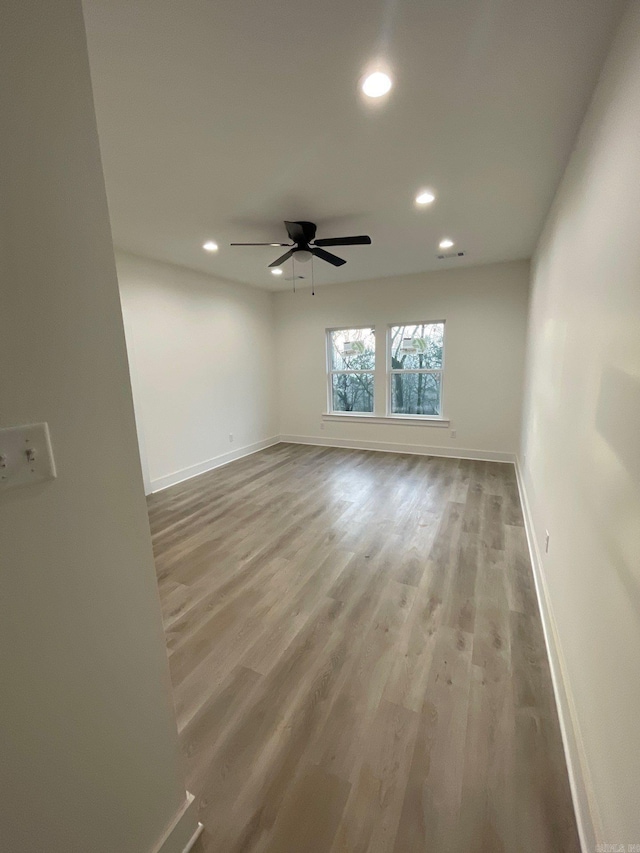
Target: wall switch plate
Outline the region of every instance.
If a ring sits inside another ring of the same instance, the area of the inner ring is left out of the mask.
[[[56,478],[56,471],[47,423],[39,423],[0,429],[0,490],[5,490],[12,487],[32,484]]]
[[[549,553],[549,548],[550,536],[549,531],[545,531],[545,553]]]
[[[324,430],[325,428],[325,424],[326,423],[322,422],[320,424],[320,430]]]
[[[457,436],[457,431],[454,429],[452,429],[451,432],[451,436],[452,438],[456,438]]]
[[[229,435],[229,439],[230,443],[233,443],[233,435],[231,432]]]

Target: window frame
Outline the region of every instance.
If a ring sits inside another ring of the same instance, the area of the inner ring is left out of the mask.
[[[446,320],[442,319],[437,320],[405,321],[394,322],[387,325],[386,342],[386,417],[394,419],[403,420],[407,419],[425,421],[447,421],[444,411],[444,380],[446,353]],[[420,326],[443,325],[442,365],[439,369],[392,369],[392,329],[402,326]],[[411,373],[418,374],[439,374],[440,378],[439,413],[435,415],[394,413],[392,409],[393,389],[393,374],[409,374]]]
[[[355,325],[331,327],[327,327],[325,331],[326,351],[327,386],[327,415],[334,416],[374,417],[376,400],[375,388],[378,341],[376,335],[376,328],[374,324],[365,324],[361,325]],[[362,369],[334,370],[332,360],[332,336],[333,332],[355,331],[364,329],[371,330],[374,338],[374,367],[369,370]],[[372,386],[372,412],[342,412],[333,408],[333,374],[371,374],[373,379]]]

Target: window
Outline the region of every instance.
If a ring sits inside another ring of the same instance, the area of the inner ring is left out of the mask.
[[[388,354],[390,385],[390,414],[395,415],[403,415],[440,416],[442,412],[442,383],[444,344],[444,322],[407,324],[390,327],[389,335]]]
[[[386,382],[387,389],[386,403],[381,399],[375,401],[374,388],[377,381],[379,390],[385,384],[383,375],[376,376],[376,346],[375,329],[371,326],[356,328],[327,330],[328,410],[323,417],[336,421],[342,418],[356,420],[362,417],[381,423],[405,420],[406,424],[429,420],[431,426],[445,426],[449,423],[442,415],[442,392],[444,361],[444,321],[409,323],[387,327],[387,335],[378,335],[378,344],[382,343],[382,352],[378,352],[378,369],[387,361]]]
[[[365,328],[333,330],[328,331],[329,367],[329,396],[331,412],[357,412],[372,413],[374,400],[375,340],[374,330],[370,327]]]

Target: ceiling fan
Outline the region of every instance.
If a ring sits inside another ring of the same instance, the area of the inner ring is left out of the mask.
[[[327,246],[368,245],[372,243],[370,236],[361,236],[315,239],[316,229],[316,223],[304,221],[284,221],[291,243],[231,243],[232,246],[267,246],[290,247],[287,252],[269,265],[269,267],[278,267],[293,256],[295,261],[305,262],[315,256],[335,266],[341,266],[347,262],[343,259],[321,248]]]

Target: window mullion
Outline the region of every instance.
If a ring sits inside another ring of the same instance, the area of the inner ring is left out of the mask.
[[[376,342],[375,359],[374,392],[374,415],[383,417],[387,415],[387,380],[386,371],[387,349],[388,343],[384,326],[377,325],[375,328],[375,338]]]
[[[388,372],[395,374],[420,374],[418,373],[427,374],[442,374],[443,369],[417,369],[408,368],[404,369],[393,369]]]

